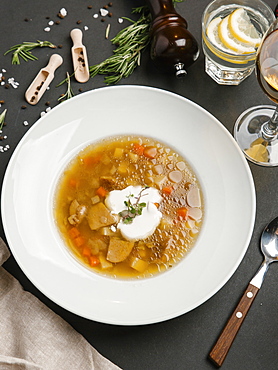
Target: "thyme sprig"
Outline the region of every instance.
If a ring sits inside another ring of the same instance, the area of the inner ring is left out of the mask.
[[[62,85],[62,84],[66,82],[67,84],[67,88],[66,93],[61,95],[59,99],[58,97],[58,101],[62,102],[69,99],[73,97],[74,95],[73,91],[71,87],[71,78],[74,74],[74,73],[71,75],[70,76],[68,72],[65,74],[67,75],[66,79],[62,81],[62,82],[57,85],[57,87]]]
[[[150,19],[150,15],[144,11],[138,20],[134,21],[128,18],[123,18],[131,22],[132,24],[122,30],[110,41],[117,46],[114,52],[114,54],[99,64],[89,67],[90,75],[92,78],[98,74],[105,75],[105,83],[109,85],[118,83],[122,78],[125,78],[132,74],[135,68],[140,65],[141,54],[145,49],[149,43],[150,39],[149,37]]]
[[[127,209],[123,210],[124,211],[119,212],[119,216],[122,217],[123,223],[126,224],[131,224],[136,216],[138,216],[142,214],[143,208],[147,207],[145,202],[140,202],[141,197],[147,194],[142,194],[148,187],[149,186],[145,186],[139,193],[137,197],[135,197],[133,193],[128,196],[126,201],[124,201],[124,205],[125,205]],[[131,198],[132,198],[136,199],[135,203],[131,203]]]
[[[5,122],[5,118],[7,110],[6,108],[0,115],[0,131],[1,131]]]
[[[38,58],[32,54],[31,50],[38,47],[45,47],[56,48],[56,46],[50,42],[48,41],[43,41],[37,40],[37,42],[23,42],[22,44],[18,44],[13,46],[3,54],[6,55],[11,52],[13,52],[12,57],[12,64],[20,64],[20,56],[24,61],[33,60],[37,60]]]

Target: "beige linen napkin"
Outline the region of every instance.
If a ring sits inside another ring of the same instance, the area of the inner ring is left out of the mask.
[[[41,369],[48,370],[85,370],[89,369],[100,370],[115,370],[120,368],[115,365],[101,355],[78,333],[73,328],[30,293],[24,290],[18,281],[5,270],[2,265],[10,255],[9,250],[0,237],[0,370],[37,370]]]

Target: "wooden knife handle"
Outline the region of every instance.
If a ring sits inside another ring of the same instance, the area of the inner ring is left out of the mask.
[[[227,323],[214,346],[209,354],[209,358],[219,367],[222,365],[235,338],[257,294],[260,289],[249,283],[247,288],[237,306]]]

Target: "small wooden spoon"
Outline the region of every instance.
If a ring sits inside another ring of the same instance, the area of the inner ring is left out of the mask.
[[[85,46],[82,43],[82,37],[83,35],[81,30],[79,29],[73,29],[70,34],[71,37],[73,42],[73,46],[71,50],[72,54],[73,64],[75,74],[75,78],[78,82],[83,83],[87,82],[88,81],[90,76],[89,73],[89,69],[87,53]]]
[[[53,54],[50,58],[47,66],[41,69],[26,91],[25,96],[26,100],[29,104],[33,105],[37,104],[40,99],[53,79],[54,77],[54,71],[63,63],[63,58],[58,54]]]

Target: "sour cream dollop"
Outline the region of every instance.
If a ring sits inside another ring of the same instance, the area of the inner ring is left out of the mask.
[[[129,186],[122,190],[114,190],[109,193],[105,201],[107,207],[108,207],[112,214],[118,214],[127,209],[125,203],[129,198],[133,204],[140,195],[140,199],[139,203],[143,202],[147,204],[142,210],[142,214],[135,217],[130,224],[125,224],[122,219],[119,222],[117,227],[121,232],[122,236],[126,239],[132,241],[144,239],[153,234],[156,228],[159,224],[163,213],[159,211],[154,203],[161,203],[162,198],[158,190],[152,187],[146,188],[146,189],[140,186]]]

